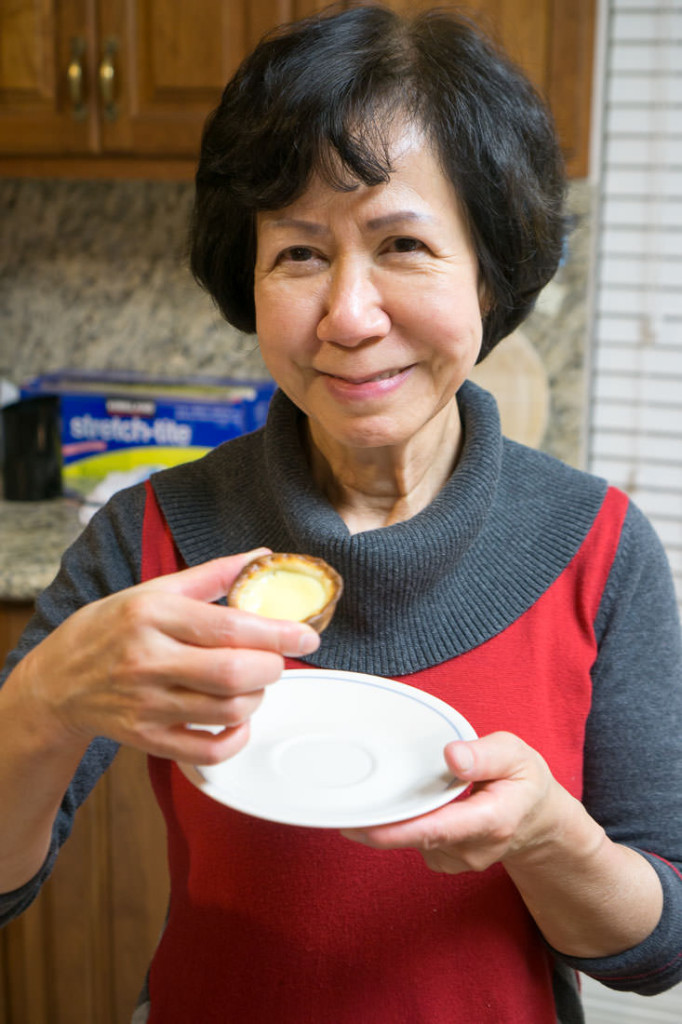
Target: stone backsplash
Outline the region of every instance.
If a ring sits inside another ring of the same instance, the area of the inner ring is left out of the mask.
[[[135,370],[169,376],[200,373],[243,377],[264,374],[256,339],[236,332],[222,320],[210,300],[191,278],[185,251],[193,188],[191,183],[0,179],[0,377],[18,383],[30,376],[62,368]],[[549,416],[541,447],[575,465],[582,465],[586,349],[591,246],[592,191],[586,182],[572,182],[569,201],[575,224],[568,240],[566,260],[555,280],[545,290],[522,332],[540,358],[549,389]]]

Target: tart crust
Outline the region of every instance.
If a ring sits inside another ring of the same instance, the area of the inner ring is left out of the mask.
[[[227,605],[271,617],[305,622],[321,633],[330,622],[343,589],[343,580],[339,573],[322,559],[306,555],[282,553],[272,553],[260,557],[247,564],[234,582],[227,596]]]

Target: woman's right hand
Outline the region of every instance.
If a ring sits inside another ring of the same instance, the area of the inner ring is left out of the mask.
[[[294,657],[313,652],[319,646],[319,637],[308,625],[265,618],[212,603],[225,595],[244,564],[264,551],[222,558],[147,582],[87,605],[68,618],[19,663],[4,685],[23,688],[22,697],[32,703],[32,713],[55,730],[54,740],[85,747],[96,736],[104,736],[152,754],[197,764],[213,764],[236,754],[248,740],[248,719],[263,698],[264,688],[279,679],[285,654]],[[187,727],[192,723],[220,728],[218,732]]]

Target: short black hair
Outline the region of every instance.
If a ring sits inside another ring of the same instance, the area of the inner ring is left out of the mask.
[[[315,171],[340,190],[386,182],[390,176],[389,135],[395,115],[406,116],[424,130],[457,194],[469,226],[486,300],[481,358],[526,318],[540,291],[556,272],[563,250],[565,170],[552,118],[545,102],[518,67],[466,17],[439,9],[404,17],[376,3],[340,11],[333,9],[271,31],[242,63],[205,124],[198,167],[190,242],[192,272],[212,296],[226,319],[242,332],[255,332],[254,280],[256,212],[283,208],[301,195]]]

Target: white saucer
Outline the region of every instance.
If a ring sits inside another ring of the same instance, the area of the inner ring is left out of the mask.
[[[448,704],[414,687],[381,677],[347,672],[306,669],[285,671],[280,680],[267,689],[263,703],[252,718],[250,742],[236,756],[216,766],[179,766],[189,780],[208,796],[225,805],[257,817],[286,824],[325,828],[363,827],[407,819],[446,804],[467,786],[452,776],[444,762],[443,747],[452,740],[478,738],[470,723]]]

